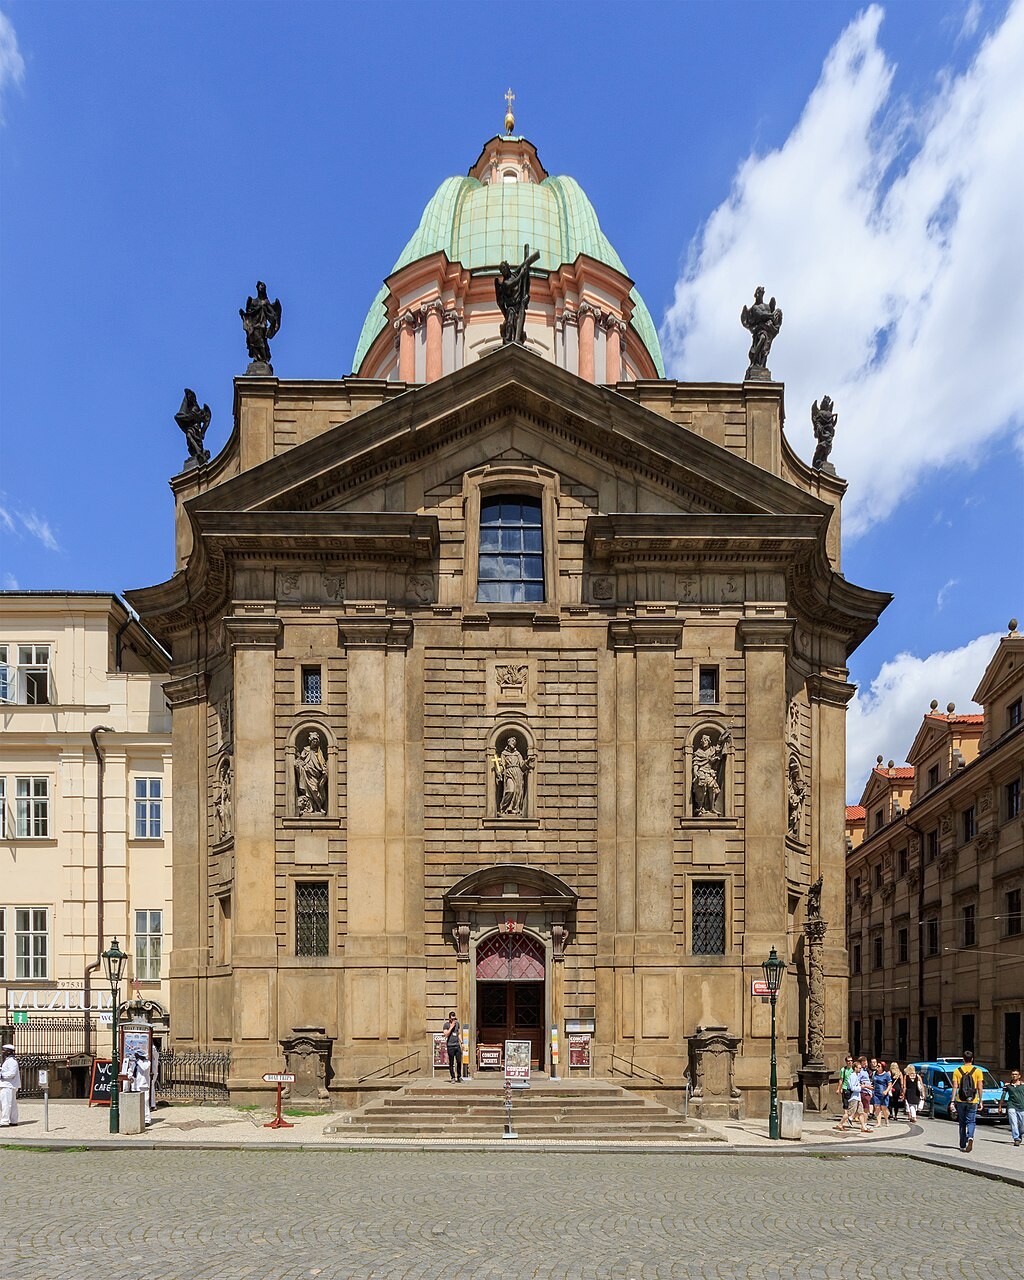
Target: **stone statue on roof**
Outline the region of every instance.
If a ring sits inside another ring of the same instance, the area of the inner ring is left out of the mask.
[[[246,336],[247,350],[251,361],[246,374],[272,374],[269,342],[280,329],[281,317],[281,304],[279,299],[271,303],[268,297],[266,283],[257,281],[257,298],[248,297],[246,307],[239,310]]]
[[[531,254],[528,242],[524,247],[523,263],[513,269],[507,261],[502,261],[499,268],[500,275],[495,281],[496,298],[504,318],[500,331],[503,344],[514,343],[523,344],[525,339],[525,315],[530,299],[530,267],[541,257],[538,250]]]
[[[781,329],[783,317],[781,309],[777,308],[774,295],[766,305],[764,301],[764,286],[758,286],[755,291],[754,303],[750,307],[744,306],[741,312],[741,323],[751,333],[752,341],[748,356],[749,363],[745,376],[745,380],[771,380],[771,374],[767,367],[767,361],[773,341]]]
[[[185,388],[182,404],[174,419],[185,434],[189,455],[185,464],[185,468],[203,465],[210,460],[210,452],[203,447],[205,434],[212,417],[211,410],[207,404],[199,406],[195,392],[191,389]]]
[[[833,444],[838,415],[834,411],[833,401],[829,396],[824,395],[819,408],[818,400],[814,402],[811,411],[811,415],[815,439],[817,444],[812,463],[813,469],[834,472],[834,467],[827,462]]]

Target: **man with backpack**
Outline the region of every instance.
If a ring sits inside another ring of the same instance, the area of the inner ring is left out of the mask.
[[[977,1115],[984,1110],[982,1090],[983,1078],[981,1069],[974,1066],[972,1050],[963,1050],[963,1065],[953,1072],[951,1107],[955,1109],[959,1125],[960,1150],[967,1153],[972,1152]]]

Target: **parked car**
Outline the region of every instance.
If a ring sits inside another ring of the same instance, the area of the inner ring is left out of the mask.
[[[919,1113],[955,1120],[957,1115],[951,1108],[953,1097],[952,1080],[954,1071],[962,1064],[962,1058],[939,1058],[933,1061],[912,1063],[918,1074],[924,1081],[926,1088],[925,1102]],[[983,1064],[975,1063],[983,1072],[982,1094],[985,1110],[980,1114],[994,1120],[998,1119],[996,1108],[1002,1093],[1002,1085]]]

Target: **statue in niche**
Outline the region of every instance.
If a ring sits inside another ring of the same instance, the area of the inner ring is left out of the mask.
[[[495,280],[496,299],[504,318],[500,332],[503,344],[516,343],[523,345],[525,338],[525,316],[530,298],[530,268],[540,257],[540,251],[530,252],[529,244],[524,244],[524,261],[513,269],[507,261],[502,261],[499,267],[500,276]]]
[[[182,404],[174,419],[185,434],[189,456],[185,467],[203,465],[210,460],[210,452],[203,447],[205,434],[210,424],[212,413],[207,403],[199,406],[195,392],[185,387]]]
[[[813,469],[820,470],[824,469],[832,449],[838,416],[834,411],[833,401],[829,396],[824,395],[819,408],[818,400],[813,403],[811,414],[814,436],[817,443],[812,462]],[[829,471],[834,469],[828,464]]]
[[[496,810],[499,817],[525,817],[528,776],[535,764],[535,754],[528,751],[527,745],[520,735],[510,733],[505,737],[500,755],[495,753],[492,759],[492,768],[496,776],[497,796]]]
[[[787,789],[788,809],[788,825],[789,833],[795,837],[800,837],[801,831],[804,801],[806,793],[806,787],[796,755],[790,755],[788,769]]]
[[[272,373],[269,342],[280,329],[281,317],[281,305],[279,299],[271,303],[268,297],[266,284],[262,281],[257,281],[257,298],[248,297],[246,307],[239,311],[246,337],[247,350],[251,361],[247,373]]]
[[[695,817],[725,816],[724,794],[725,759],[732,746],[732,740],[729,731],[704,730],[699,735],[693,750],[692,783],[691,789],[693,813]],[[717,739],[713,739],[712,734],[717,734]]]
[[[821,922],[821,899],[823,884],[823,875],[819,877],[809,888],[807,897],[806,914],[808,922]]]
[[[295,777],[296,811],[298,816],[327,815],[328,783],[328,763],[324,753],[322,735],[316,730],[310,730],[296,740]]]
[[[751,307],[743,306],[741,313],[741,323],[751,334],[752,341],[748,356],[749,364],[744,378],[766,380],[770,378],[767,361],[773,341],[781,329],[783,317],[781,309],[777,308],[774,295],[766,305],[764,299],[764,286],[758,286],[755,291],[754,303]]]
[[[233,770],[230,756],[225,756],[218,767],[217,776],[217,787],[214,802],[214,808],[217,830],[216,838],[218,842],[231,836],[233,832],[232,803]]]

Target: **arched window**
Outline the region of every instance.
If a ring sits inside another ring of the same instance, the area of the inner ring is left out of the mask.
[[[477,600],[481,602],[540,602],[544,600],[543,532],[540,498],[521,495],[484,496],[481,501],[479,566]]]

